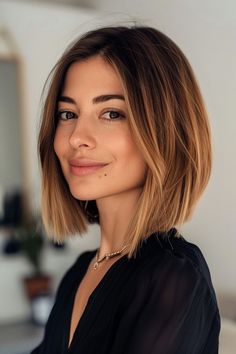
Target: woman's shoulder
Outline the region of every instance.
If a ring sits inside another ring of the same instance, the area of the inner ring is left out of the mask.
[[[146,250],[143,252],[150,256],[150,260],[158,263],[164,259],[166,265],[172,266],[174,268],[179,266],[183,266],[188,269],[190,268],[194,269],[198,269],[206,279],[209,275],[209,268],[207,262],[203,253],[199,246],[193,242],[187,241],[187,239],[174,228],[168,232],[158,233],[153,233],[147,241]]]
[[[146,347],[153,343],[149,351],[162,352],[164,346],[168,353],[203,353],[217,352],[219,331],[220,331],[220,316],[211,281],[209,281],[210,275],[204,256],[199,247],[193,243],[186,241],[182,235],[177,235],[173,233],[164,234],[152,234],[141,247],[137,260],[131,263],[129,281],[124,286],[131,288],[122,305],[124,316],[123,323],[130,323],[133,332],[130,341],[131,352],[145,352],[138,349]]]
[[[153,285],[158,287],[168,282],[170,288],[177,288],[175,284],[182,284],[182,289],[187,286],[190,291],[200,284],[205,288],[213,303],[217,304],[216,297],[209,268],[206,260],[200,247],[194,243],[187,241],[185,237],[174,228],[169,231],[170,232],[152,234],[144,246],[143,255],[143,261],[145,270],[142,274],[146,277],[149,277],[150,281]]]

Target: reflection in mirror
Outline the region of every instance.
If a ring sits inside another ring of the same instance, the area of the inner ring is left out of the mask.
[[[0,29],[0,227],[15,227],[19,215],[20,197],[25,203],[24,182],[24,178],[25,174],[23,169],[24,163],[22,150],[22,131],[20,95],[20,84],[19,80],[20,66],[20,60],[17,54],[17,49],[12,37],[2,26]]]
[[[18,61],[15,59],[0,58],[0,167],[0,191],[1,205],[0,224],[4,226],[9,224],[12,218],[17,217],[12,215],[13,209],[8,210],[8,206],[9,198],[10,198],[23,189],[23,175],[21,139],[21,128],[20,119],[21,121],[18,86],[18,78],[17,74],[18,68]],[[15,210],[15,214],[19,211]],[[11,222],[14,224],[14,220]]]
[[[19,94],[17,91],[17,62],[15,61],[0,60],[0,138],[0,164],[1,168],[0,173],[0,186],[2,194],[16,188],[20,188],[22,185],[22,165],[20,133],[20,113],[18,98]]]

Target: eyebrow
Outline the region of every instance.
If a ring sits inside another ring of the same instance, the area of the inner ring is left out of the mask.
[[[103,95],[97,96],[92,99],[92,103],[95,104],[102,103],[100,102],[105,102],[109,100],[115,99],[119,99],[125,101],[125,99],[123,95],[117,94],[105,94],[107,95]],[[58,102],[65,102],[69,103],[76,104],[75,100],[70,97],[66,96],[60,96],[58,100]]]

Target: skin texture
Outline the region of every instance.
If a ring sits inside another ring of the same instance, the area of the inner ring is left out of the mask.
[[[54,148],[60,162],[63,172],[72,194],[76,198],[82,200],[96,200],[100,218],[101,239],[100,246],[100,257],[109,252],[113,252],[122,248],[124,244],[122,239],[132,216],[146,178],[147,166],[140,151],[134,141],[129,126],[127,109],[125,100],[114,98],[104,102],[93,103],[92,99],[97,96],[111,94],[124,94],[120,79],[113,68],[99,56],[95,56],[84,61],[76,62],[69,67],[65,79],[62,95],[72,98],[74,102],[63,102],[59,100],[58,111],[70,111],[66,113],[60,113],[54,141]],[[73,174],[69,163],[70,159],[77,159],[82,157],[107,164],[91,174],[83,176],[78,176]],[[113,113],[109,111],[118,111],[118,113]]]

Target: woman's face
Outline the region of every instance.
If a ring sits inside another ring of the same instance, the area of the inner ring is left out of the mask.
[[[123,89],[119,78],[113,68],[97,55],[87,60],[73,63],[69,68],[66,75],[63,89],[58,104],[58,122],[54,142],[54,148],[61,165],[63,173],[73,196],[80,200],[95,200],[138,189],[143,186],[146,176],[146,164],[140,152],[134,142],[129,128],[126,104],[123,97]],[[81,167],[89,162],[96,167]]]

